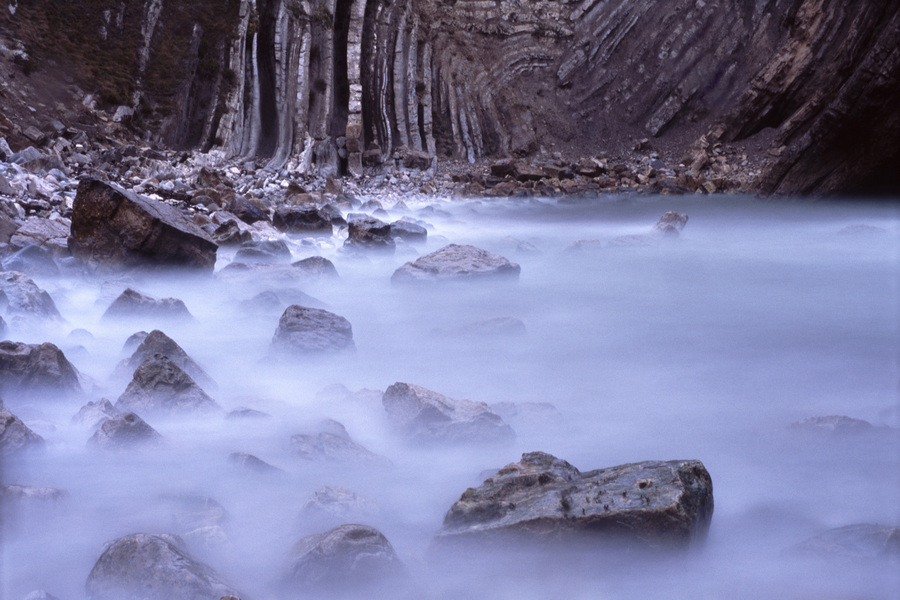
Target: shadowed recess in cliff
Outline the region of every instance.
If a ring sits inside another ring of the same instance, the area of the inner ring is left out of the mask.
[[[276,36],[276,24],[277,14],[281,4],[281,0],[259,0],[258,4],[259,24],[256,60],[258,69],[259,85],[259,107],[260,129],[259,142],[256,151],[256,155],[262,158],[271,158],[275,152],[278,139],[278,111],[276,107],[276,78],[275,74]]]

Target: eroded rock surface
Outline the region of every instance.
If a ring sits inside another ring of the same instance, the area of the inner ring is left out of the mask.
[[[162,440],[162,436],[139,416],[132,412],[125,412],[108,418],[103,421],[88,441],[89,446],[110,450],[129,450],[159,444]]]
[[[509,464],[484,481],[480,487],[467,489],[448,512],[435,540],[440,544],[470,540],[477,543],[498,540],[544,541],[585,540],[609,541],[648,548],[683,549],[704,540],[713,512],[713,494],[711,477],[700,461],[646,461],[582,473],[568,462],[542,452],[524,453],[520,462]]]
[[[117,372],[126,373],[130,376],[147,360],[158,354],[165,356],[186,373],[200,385],[206,387],[215,387],[214,382],[201,366],[194,361],[175,341],[160,330],[153,330],[143,339],[132,355],[117,366]]]
[[[48,293],[36,285],[32,279],[23,273],[12,271],[0,272],[0,310],[4,311],[8,318],[13,319],[33,320],[44,319],[51,321],[60,321],[62,318],[54,302]]]
[[[142,363],[135,372],[132,380],[114,405],[121,411],[134,411],[143,414],[154,413],[213,413],[222,411],[221,407],[186,373],[167,357],[160,354],[156,354]]]
[[[321,309],[292,305],[287,308],[281,317],[272,341],[272,349],[279,354],[311,354],[355,349],[351,324],[343,317]]]

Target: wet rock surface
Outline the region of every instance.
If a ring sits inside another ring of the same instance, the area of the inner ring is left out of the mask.
[[[120,319],[127,318],[138,319],[149,318],[183,320],[193,318],[182,300],[174,298],[167,298],[159,299],[128,288],[117,297],[104,313],[103,318],[108,319]]]
[[[133,450],[155,445],[162,441],[162,436],[139,416],[132,412],[120,412],[119,414],[106,418],[88,440],[88,445],[93,447],[110,450]]]
[[[117,366],[117,372],[125,374],[129,377],[147,360],[158,354],[165,356],[188,375],[202,387],[214,388],[215,384],[206,371],[189,356],[175,341],[160,330],[153,330],[143,339],[132,355]]]
[[[19,395],[32,396],[45,394],[65,396],[82,393],[81,379],[77,370],[66,358],[64,353],[52,343],[28,344],[17,342],[5,341],[0,343],[0,391]]]
[[[351,324],[345,318],[321,309],[293,305],[288,307],[282,315],[272,341],[272,350],[279,354],[294,354],[298,355],[351,350],[355,349]]]
[[[156,354],[143,362],[134,373],[133,378],[114,405],[119,411],[135,411],[141,414],[154,413],[217,413],[222,411],[221,407],[186,373],[167,357],[161,354]]]
[[[641,462],[583,473],[565,461],[541,452],[524,453],[520,462],[509,464],[484,481],[479,487],[467,490],[449,510],[435,539],[439,545],[467,540],[478,543],[502,539],[530,542],[578,539],[602,543],[610,541],[647,548],[682,549],[704,541],[713,512],[712,480],[700,461]]]
[[[500,278],[517,279],[521,270],[520,266],[503,257],[469,245],[451,244],[443,248],[406,264],[395,271],[391,278],[392,282],[400,284],[454,280],[476,280],[482,278]]]

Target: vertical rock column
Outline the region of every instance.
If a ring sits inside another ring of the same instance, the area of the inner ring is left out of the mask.
[[[366,7],[366,0],[355,0],[351,7],[347,51],[347,59],[349,90],[348,117],[346,131],[347,166],[350,174],[357,178],[362,175],[363,127],[362,105],[363,99],[362,76],[362,46],[364,18]]]

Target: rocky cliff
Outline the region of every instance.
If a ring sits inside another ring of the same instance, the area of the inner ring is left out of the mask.
[[[75,4],[39,0],[11,4],[0,19],[6,37],[20,41],[25,71],[59,67],[114,111],[145,139],[173,148],[195,148],[223,158],[240,157],[274,169],[357,175],[402,147],[474,163],[483,157],[531,156],[542,151],[572,156],[627,152],[646,137],[653,148],[697,171],[718,167],[717,156],[727,151],[761,166],[753,188],[768,193],[896,192],[900,184],[900,3],[886,0],[494,0],[86,0]]]

